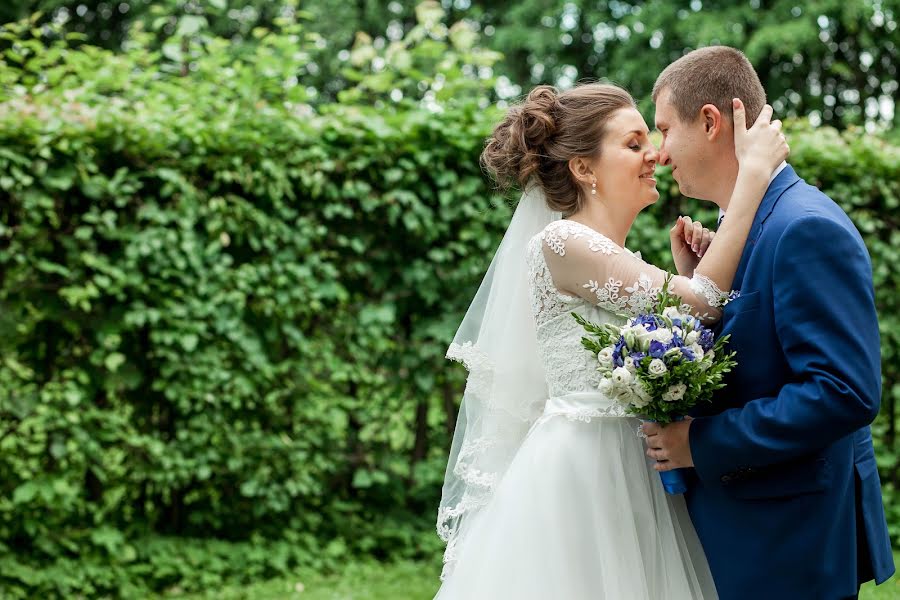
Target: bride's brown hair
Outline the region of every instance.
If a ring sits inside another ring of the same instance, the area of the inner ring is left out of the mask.
[[[511,107],[503,121],[496,126],[481,155],[481,163],[504,189],[516,185],[524,188],[533,177],[542,188],[550,209],[570,215],[577,211],[586,200],[582,188],[569,170],[568,162],[575,157],[596,157],[599,153],[606,123],[612,114],[621,108],[635,108],[635,102],[626,90],[611,84],[592,83],[581,85],[560,93],[554,87],[543,85],[535,87],[521,104]]]

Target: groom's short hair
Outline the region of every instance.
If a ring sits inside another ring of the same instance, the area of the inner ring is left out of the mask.
[[[655,82],[651,97],[656,102],[659,94],[665,89],[670,89],[669,101],[682,121],[692,123],[699,117],[701,108],[706,104],[714,104],[723,115],[733,120],[732,99],[739,98],[743,101],[746,113],[746,122],[748,127],[754,123],[766,102],[765,91],[753,66],[741,51],[727,46],[712,46],[695,50],[683,56],[664,69]]]

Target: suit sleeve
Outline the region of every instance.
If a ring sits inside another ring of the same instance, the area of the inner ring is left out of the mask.
[[[881,386],[879,336],[869,255],[855,232],[834,221],[815,215],[796,220],[784,232],[775,250],[773,274],[775,328],[792,377],[775,397],[759,398],[719,414],[694,420],[689,430],[690,444],[697,472],[702,480],[716,480],[737,469],[764,467],[813,453],[872,422],[879,411]]]

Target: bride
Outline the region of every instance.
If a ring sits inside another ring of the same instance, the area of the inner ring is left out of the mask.
[[[591,356],[581,345],[582,330],[571,315],[573,311],[595,322],[623,322],[622,316],[647,309],[667,274],[625,248],[625,239],[637,214],[660,197],[653,176],[659,154],[630,94],[615,86],[594,83],[561,92],[540,85],[496,127],[482,155],[482,163],[501,182],[518,184],[524,191],[505,236],[449,350],[448,357],[465,363],[469,374],[446,473],[437,526],[447,545],[439,600],[518,599],[611,600],[716,598],[714,583],[681,496],[667,496],[637,434],[639,422],[597,391],[597,369]],[[768,105],[748,131],[741,102],[734,100],[734,142],[740,170],[725,219],[715,235],[681,217],[670,233],[678,274],[670,287],[707,320],[718,320],[754,217],[773,171],[786,157],[788,148]]]

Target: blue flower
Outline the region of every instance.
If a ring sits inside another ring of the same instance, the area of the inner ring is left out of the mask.
[[[681,349],[682,355],[683,353],[684,358],[691,362],[695,360],[695,355],[689,348],[683,347]]]
[[[630,356],[633,361],[635,367],[640,367],[640,363],[647,355],[642,352],[633,352]]]
[[[699,344],[704,351],[704,352],[708,352],[713,347],[714,343],[714,335],[711,329],[703,328],[698,341]]]
[[[650,356],[654,358],[660,358],[664,355],[668,348],[665,344],[656,340],[650,341],[649,352]]]
[[[624,361],[623,357],[625,345],[625,341],[623,337],[620,337],[615,346],[613,352],[613,361],[616,367],[620,367],[624,366]]]
[[[638,315],[634,320],[633,324],[642,326],[648,331],[652,331],[657,330],[659,326],[656,317],[652,315]]]

